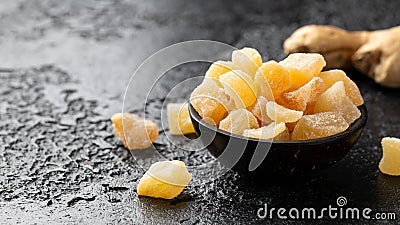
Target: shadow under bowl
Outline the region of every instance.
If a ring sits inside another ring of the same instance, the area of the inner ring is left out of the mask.
[[[189,108],[190,116],[196,132],[204,145],[212,155],[218,159],[225,167],[240,172],[241,174],[262,175],[309,175],[327,168],[335,164],[345,156],[354,145],[360,136],[366,123],[368,116],[366,107],[363,105],[358,107],[361,113],[361,117],[351,124],[347,130],[338,134],[323,138],[308,140],[284,141],[259,140],[229,133],[205,122],[199,115],[190,103]],[[254,161],[258,161],[255,167],[250,165],[254,165]]]

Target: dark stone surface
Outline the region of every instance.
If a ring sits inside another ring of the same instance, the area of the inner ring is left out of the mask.
[[[379,174],[377,165],[381,156],[380,139],[385,136],[400,136],[400,91],[382,88],[356,72],[350,74],[359,85],[369,111],[369,122],[360,140],[347,156],[335,166],[311,178],[285,183],[268,180],[260,182],[229,172],[217,180],[201,185],[201,181],[196,180],[177,198],[171,201],[138,197],[135,188],[144,171],[139,165],[148,165],[150,160],[143,157],[135,161],[113,136],[109,116],[121,109],[122,95],[132,71],[148,56],[161,48],[184,40],[201,39],[219,40],[237,47],[249,46],[257,48],[266,59],[283,59],[282,41],[299,26],[312,23],[337,25],[352,30],[385,28],[399,24],[400,1],[254,1],[246,3],[226,1],[191,2],[180,0],[168,1],[107,1],[5,0],[0,7],[0,68],[0,111],[0,223],[9,224],[20,222],[25,224],[36,223],[69,224],[113,223],[194,224],[214,223],[229,224],[235,222],[243,224],[267,223],[286,224],[319,224],[327,221],[259,220],[256,215],[258,209],[266,202],[271,207],[324,207],[335,204],[338,196],[345,196],[350,207],[369,207],[375,211],[391,211],[400,216],[400,179]],[[207,153],[184,154],[176,149],[162,133],[155,146],[165,157],[185,160],[190,165],[204,163],[210,159]],[[186,66],[174,71],[174,77],[180,77],[195,73],[204,73],[205,65]],[[371,221],[345,220],[336,223],[364,224]],[[153,100],[154,112],[160,111],[160,102]],[[398,224],[400,221],[383,221],[378,224]],[[144,150],[139,154],[151,154]]]

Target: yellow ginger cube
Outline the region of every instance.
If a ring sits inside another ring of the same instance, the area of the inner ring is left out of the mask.
[[[275,61],[270,61],[263,63],[257,72],[255,76],[254,81],[256,88],[256,92],[268,98],[269,96],[269,89],[271,90],[274,97],[274,99],[278,99],[282,93],[286,91],[291,88],[290,75],[290,71]],[[269,86],[264,84],[266,80]],[[272,98],[268,100],[273,100]],[[267,90],[262,90],[265,89]]]
[[[159,131],[157,125],[153,122],[149,120],[144,120],[140,117],[134,114],[130,113],[118,113],[113,115],[111,119],[113,124],[114,129],[114,133],[117,137],[121,139],[125,147],[130,150],[147,148],[151,146],[153,142],[157,141]]]
[[[221,121],[218,128],[234,134],[241,135],[245,129],[259,128],[259,125],[256,118],[252,113],[245,109],[241,108],[242,109],[237,109],[230,112],[226,118]]]
[[[256,50],[252,48],[244,48],[240,50],[236,50],[232,52],[232,62],[241,70],[247,74],[253,79],[255,74],[262,63],[262,58],[259,52]]]
[[[289,92],[283,94],[281,99],[280,100],[283,106],[284,106],[291,109],[301,111],[306,111],[307,106],[308,107],[312,107],[313,108],[318,96],[324,91],[324,83],[322,79],[318,77],[314,77],[307,83],[299,88],[299,89]]]
[[[314,111],[315,113],[322,112],[336,112],[342,116],[346,120],[348,124],[351,124],[361,116],[361,112],[359,110],[352,102],[346,94],[344,84],[342,81],[339,81],[334,84],[327,90],[319,96],[315,104]]]
[[[138,195],[143,196],[156,197],[154,198],[172,199],[180,194],[183,190],[189,183],[192,177],[192,176],[188,171],[186,167],[184,162],[176,160],[171,161],[167,161],[157,162],[151,165],[149,169],[140,180],[137,187],[137,191]]]
[[[256,94],[255,94],[253,82],[250,77],[246,74],[239,70],[235,70],[224,74],[220,76],[219,81],[223,85],[225,92],[235,103],[235,108],[246,108],[252,105],[256,102]]]
[[[255,92],[258,97],[264,97],[266,100],[271,101],[276,101],[270,85],[262,72],[261,73],[260,70],[256,73],[254,80],[254,88]]]
[[[379,168],[382,173],[394,176],[399,176],[400,174],[400,140],[399,138],[395,138],[385,137],[384,139],[383,137],[381,144],[382,144],[383,154],[382,158],[379,164]]]
[[[304,112],[300,111],[292,110],[284,107],[274,102],[268,102],[266,106],[267,110],[267,115],[274,121],[278,123],[280,122],[291,123],[298,121],[302,116]]]
[[[276,140],[288,140],[290,139],[288,130],[283,122],[277,123],[273,122],[273,123],[263,127],[255,129],[247,129],[243,131],[243,136],[245,136],[258,139],[264,139],[269,140],[273,139]]]
[[[321,72],[319,75],[320,78],[322,78],[325,84],[325,90],[329,88],[335,83],[338,81],[343,81],[346,93],[346,94],[356,106],[361,106],[364,102],[364,101],[359,89],[355,83],[346,75],[344,71],[334,69],[336,70],[332,70]]]
[[[322,70],[326,63],[322,55],[315,53],[294,53],[289,55],[289,56],[279,63],[285,67],[290,70],[290,81],[295,88],[302,86],[308,82],[314,77],[318,75]]]
[[[189,113],[188,104],[186,103],[171,103],[167,105],[167,113],[169,128],[169,132],[173,135],[181,135],[193,133],[195,132]]]
[[[297,123],[292,133],[292,140],[307,140],[312,139],[321,138],[337,134],[346,130],[349,126],[345,119],[337,113],[333,112],[324,112],[311,115],[304,115]]]
[[[259,98],[258,96],[257,102],[251,107],[249,109],[253,114],[253,115],[257,117],[258,120],[261,121],[262,126],[264,126],[269,124],[274,121],[272,121],[267,114],[267,110],[266,106],[268,102],[264,97],[260,96]]]
[[[221,75],[226,73],[237,68],[233,62],[227,61],[219,61],[215,62],[210,66],[205,75],[205,77],[208,77],[214,79],[219,86],[222,87],[219,82],[219,78]]]
[[[217,84],[213,79],[209,78],[205,78],[202,84],[197,87],[192,93],[190,98],[190,102],[194,108],[199,114],[203,119],[207,120],[212,121],[213,124],[218,124],[227,114],[227,109],[224,103],[227,102],[227,97],[224,92]]]

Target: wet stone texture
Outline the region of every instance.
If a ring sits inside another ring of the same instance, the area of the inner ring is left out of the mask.
[[[135,188],[145,169],[160,156],[148,150],[132,152],[136,159],[112,135],[111,114],[121,111],[123,93],[132,72],[144,59],[163,47],[185,40],[204,39],[218,40],[237,47],[250,46],[259,49],[265,60],[283,58],[282,41],[299,26],[312,23],[337,25],[352,30],[385,28],[399,24],[400,1],[256,1],[248,3],[225,1],[191,2],[180,0],[166,1],[108,1],[4,0],[0,8],[0,224],[44,224],[103,224],[107,223],[156,224],[208,224],[212,223],[231,224],[235,222],[242,224],[319,224],[327,222],[357,224],[377,223],[375,221],[357,220],[335,221],[331,220],[301,221],[257,218],[257,210],[266,203],[271,207],[299,208],[336,206],[336,198],[346,196],[349,207],[370,208],[375,212],[396,212],[400,218],[400,179],[379,174],[377,165],[381,156],[380,139],[385,136],[400,136],[400,91],[382,88],[356,72],[348,73],[359,85],[369,112],[367,127],[359,141],[345,158],[333,167],[312,177],[286,182],[278,182],[269,178],[252,179],[230,172],[204,185],[201,180],[196,180],[176,199],[168,201],[137,196]],[[163,133],[168,129],[161,131],[155,146],[160,154],[169,159],[182,159],[190,166],[207,165],[198,171],[200,177],[211,177],[207,163],[213,158],[205,151],[186,152],[174,143],[195,148],[197,144],[180,138],[170,139]],[[149,100],[147,116],[161,125],[161,105],[175,80],[205,73],[206,64],[190,64],[171,71],[168,79],[162,80],[155,92],[157,97]],[[180,100],[186,99],[192,87],[185,87]],[[398,224],[399,220],[392,221],[382,220],[377,224]],[[134,113],[143,114],[136,106],[129,107]]]

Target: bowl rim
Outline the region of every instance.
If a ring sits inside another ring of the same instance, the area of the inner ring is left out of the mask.
[[[326,137],[314,139],[304,140],[270,140],[253,138],[240,135],[234,134],[228,132],[213,126],[205,122],[200,116],[189,101],[188,105],[190,117],[198,123],[203,125],[208,129],[210,129],[227,136],[236,138],[241,139],[245,141],[249,141],[265,143],[284,144],[313,144],[317,145],[326,143],[347,137],[352,136],[352,135],[365,127],[368,117],[368,113],[365,104],[363,104],[357,107],[361,113],[360,118],[359,118],[351,124],[349,126],[346,130],[337,134]]]

